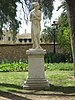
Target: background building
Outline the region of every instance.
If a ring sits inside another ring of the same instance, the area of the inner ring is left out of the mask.
[[[25,33],[21,34],[17,34],[16,37],[16,43],[31,43],[32,42],[31,35],[30,33]]]
[[[3,34],[0,38],[0,44],[13,44],[13,34],[9,31],[5,31],[7,32],[3,32]]]
[[[13,35],[10,31],[6,31],[5,33],[4,31],[2,37],[0,37],[0,44],[23,44],[32,43],[31,34],[32,33],[26,33],[26,30],[25,33],[21,34],[17,34],[15,38],[17,39],[15,39],[16,41],[13,40]],[[40,42],[42,40],[40,35]]]

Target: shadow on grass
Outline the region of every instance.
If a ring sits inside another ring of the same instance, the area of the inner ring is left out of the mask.
[[[49,91],[57,92],[70,93],[75,93],[75,86],[67,86],[65,87],[61,86],[57,86],[50,84],[50,86],[48,90]],[[17,89],[23,89],[23,87],[19,85],[11,84],[0,83],[0,86],[12,88]]]
[[[15,100],[30,100],[32,99],[28,99],[28,98],[24,96],[23,98],[23,96],[12,93],[9,91],[7,92],[3,90],[0,90],[0,96],[7,99],[8,100],[8,99]],[[8,90],[8,87],[12,89],[17,89],[15,90],[20,89],[18,90],[22,89],[22,86],[11,84],[0,83],[0,86],[1,88],[4,87]]]
[[[10,99],[13,100],[32,100],[30,99],[29,99],[26,97],[19,96],[8,92],[0,91],[0,96],[4,97],[5,99],[6,97],[6,100]]]
[[[67,86],[65,87],[61,86],[57,86],[50,84],[50,87],[49,91],[58,92],[69,93],[67,94],[71,93],[75,93],[75,86]]]
[[[23,87],[19,85],[11,84],[4,83],[0,83],[0,86],[12,88],[18,89],[22,89]]]
[[[73,86],[64,87],[62,86],[55,86],[51,84],[50,83],[50,88],[47,90],[37,90],[31,91],[31,90],[26,92],[25,90],[25,92],[14,90],[9,90],[9,91],[22,94],[35,95],[49,96],[75,96],[74,92],[75,94],[75,87]],[[43,92],[45,91],[49,93],[47,93]],[[41,92],[40,93],[40,91],[41,91]],[[62,93],[61,94],[61,92],[62,92]]]
[[[0,92],[0,96],[14,100],[32,100],[27,98],[26,99],[25,95],[33,95],[46,96],[75,96],[74,92],[75,94],[75,86],[69,86],[65,87],[61,86],[57,86],[50,84],[50,88],[47,90],[35,90],[31,91],[33,90],[29,90],[25,91],[27,90],[23,91],[25,90],[22,91],[23,88],[22,87],[22,86],[11,84],[0,83],[1,88],[2,86],[6,88],[9,88],[7,87],[12,88],[7,91],[9,92],[1,91]],[[18,90],[20,90],[21,88],[21,91]],[[18,96],[17,94],[18,92]]]

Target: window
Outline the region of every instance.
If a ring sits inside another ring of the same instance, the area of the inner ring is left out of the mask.
[[[1,36],[0,39],[1,41]]]
[[[30,39],[29,39],[28,38],[29,42],[33,41]]]
[[[8,37],[8,41],[10,41],[10,39],[12,38]]]
[[[19,39],[19,42],[22,42],[22,39]]]
[[[27,42],[27,39],[24,39],[24,42]]]

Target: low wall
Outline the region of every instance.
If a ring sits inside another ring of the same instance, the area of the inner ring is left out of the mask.
[[[32,44],[0,44],[0,60],[21,60],[19,59],[24,60],[28,59],[27,58],[26,51],[27,50],[32,47]],[[47,53],[52,52],[53,52],[53,49],[54,45],[52,44],[41,44],[41,47],[47,51]],[[59,44],[56,44],[56,52],[61,53],[62,52],[62,48],[61,50],[60,47],[57,45]]]

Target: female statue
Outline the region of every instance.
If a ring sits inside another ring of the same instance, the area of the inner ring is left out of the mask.
[[[31,10],[30,14],[31,28],[31,34],[33,45],[33,49],[36,49],[41,48],[40,45],[40,32],[41,28],[40,24],[41,18],[41,11],[39,9],[39,3],[37,2],[33,2],[32,5],[33,6],[33,10]]]

